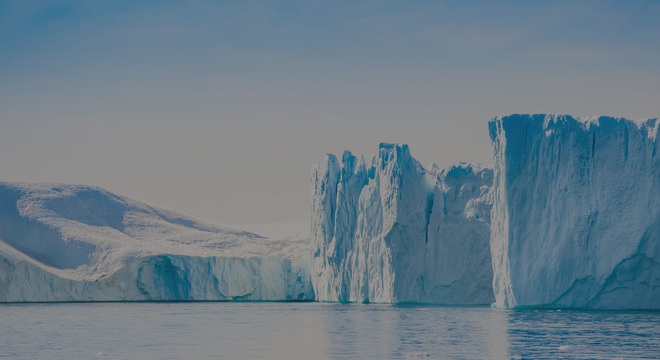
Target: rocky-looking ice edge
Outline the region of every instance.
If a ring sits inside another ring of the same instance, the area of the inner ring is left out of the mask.
[[[552,115],[512,115],[492,119],[489,124],[495,162],[493,183],[491,170],[463,164],[439,172],[435,166],[425,169],[411,157],[406,145],[381,144],[378,155],[367,161],[345,152],[340,163],[332,154],[313,168],[312,225],[312,282],[318,300],[349,302],[411,302],[457,304],[487,303],[492,293],[482,286],[484,280],[493,277],[494,307],[528,307],[611,309],[660,309],[660,171],[658,149],[659,119],[634,121],[609,117],[578,118]],[[470,176],[446,177],[457,170]],[[490,253],[484,248],[490,231]]]
[[[476,165],[462,164],[441,170],[434,166],[426,170],[411,156],[407,145],[380,144],[378,155],[366,162],[364,157],[357,158],[348,151],[343,153],[341,165],[333,155],[327,155],[324,161],[312,169],[312,281],[317,299],[321,301],[397,303],[404,302],[471,305],[476,304],[491,304],[494,299],[492,288],[492,270],[489,243],[490,225],[492,170]]]

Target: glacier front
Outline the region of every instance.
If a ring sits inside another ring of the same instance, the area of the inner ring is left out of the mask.
[[[407,302],[449,304],[489,304],[493,302],[491,257],[489,249],[492,170],[476,165],[462,164],[441,170],[434,166],[425,169],[412,157],[407,145],[380,144],[378,154],[368,161],[345,151],[340,164],[334,155],[329,155],[312,169],[312,281],[317,299],[321,301],[395,303]]]
[[[637,121],[608,117],[576,118],[569,116],[533,115],[512,115],[491,120],[488,125],[495,156],[494,200],[492,215],[492,249],[496,305],[502,307],[538,306],[607,309],[660,309],[660,154],[658,150],[659,119]]]
[[[310,276],[309,237],[305,235],[278,240],[265,238],[251,233],[205,223],[94,187],[76,185],[0,183],[0,302],[92,301],[195,300],[310,300],[314,299]]]

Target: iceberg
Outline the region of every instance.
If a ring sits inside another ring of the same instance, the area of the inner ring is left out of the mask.
[[[498,307],[558,307],[604,309],[660,309],[660,154],[658,150],[659,119],[635,121],[610,117],[577,118],[561,115],[513,115],[491,119],[488,125],[495,157],[494,200],[492,212],[491,245],[494,273],[493,286]]]
[[[0,183],[0,302],[239,300],[272,301],[305,300],[370,303],[416,303],[458,305],[491,305],[504,308],[542,307],[600,309],[660,309],[660,155],[658,151],[659,119],[635,121],[610,117],[577,118],[565,115],[514,115],[494,118],[487,123],[494,153],[494,169],[476,164],[459,163],[442,169],[433,164],[425,168],[413,158],[407,145],[381,143],[377,155],[367,158],[345,151],[340,159],[330,154],[312,169],[311,233],[273,240],[248,232],[203,222],[92,186],[53,184]]]
[[[357,157],[346,150],[340,163],[335,156],[330,154],[312,169],[312,223],[311,230],[312,252],[312,282],[317,301],[394,303],[477,304],[490,304],[495,300],[492,288],[492,265],[489,245],[493,171],[480,165],[462,164],[439,170],[434,164],[425,170],[411,155],[407,145],[391,144],[380,144],[378,155],[366,161],[363,156]]]
[[[252,233],[209,224],[91,186],[52,184],[0,183],[0,302],[96,301],[259,300],[310,300],[314,299],[309,271],[311,259],[308,234],[281,239],[268,239]]]

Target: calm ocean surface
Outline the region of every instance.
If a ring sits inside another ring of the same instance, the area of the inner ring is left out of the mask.
[[[71,303],[67,304],[0,304],[0,358],[23,359],[351,359],[427,359],[592,358],[660,358],[660,312],[602,312],[530,310],[510,311],[481,308],[418,306],[350,305],[310,303]]]

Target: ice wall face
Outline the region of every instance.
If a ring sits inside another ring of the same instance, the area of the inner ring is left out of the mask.
[[[569,116],[513,115],[490,120],[489,126],[495,157],[494,201],[491,247],[493,256],[495,304],[502,307],[541,306],[614,309],[660,309],[660,154],[658,150],[658,119],[635,122],[625,119],[606,117],[578,119]]]
[[[109,275],[95,280],[67,276],[54,271],[50,271],[31,262],[7,256],[0,251],[0,302],[133,301],[201,301],[214,300],[247,301],[255,300],[260,301],[313,300],[309,279],[308,264],[301,264],[299,260],[286,259],[274,256],[270,257],[235,258],[231,257],[196,257],[177,255],[163,255],[142,257]]]
[[[251,233],[209,224],[110,193],[100,188],[70,185],[0,183],[0,302],[183,300],[313,300],[310,272],[309,238],[305,235],[283,239],[267,239]]]
[[[463,164],[440,171],[436,168],[426,170],[411,156],[407,145],[381,144],[377,156],[366,162],[363,157],[357,158],[349,152],[343,153],[341,165],[332,154],[313,168],[312,223],[312,279],[317,300],[349,302],[409,302],[455,304],[489,304],[493,301],[491,257],[488,244],[490,222],[492,171],[476,166]]]

